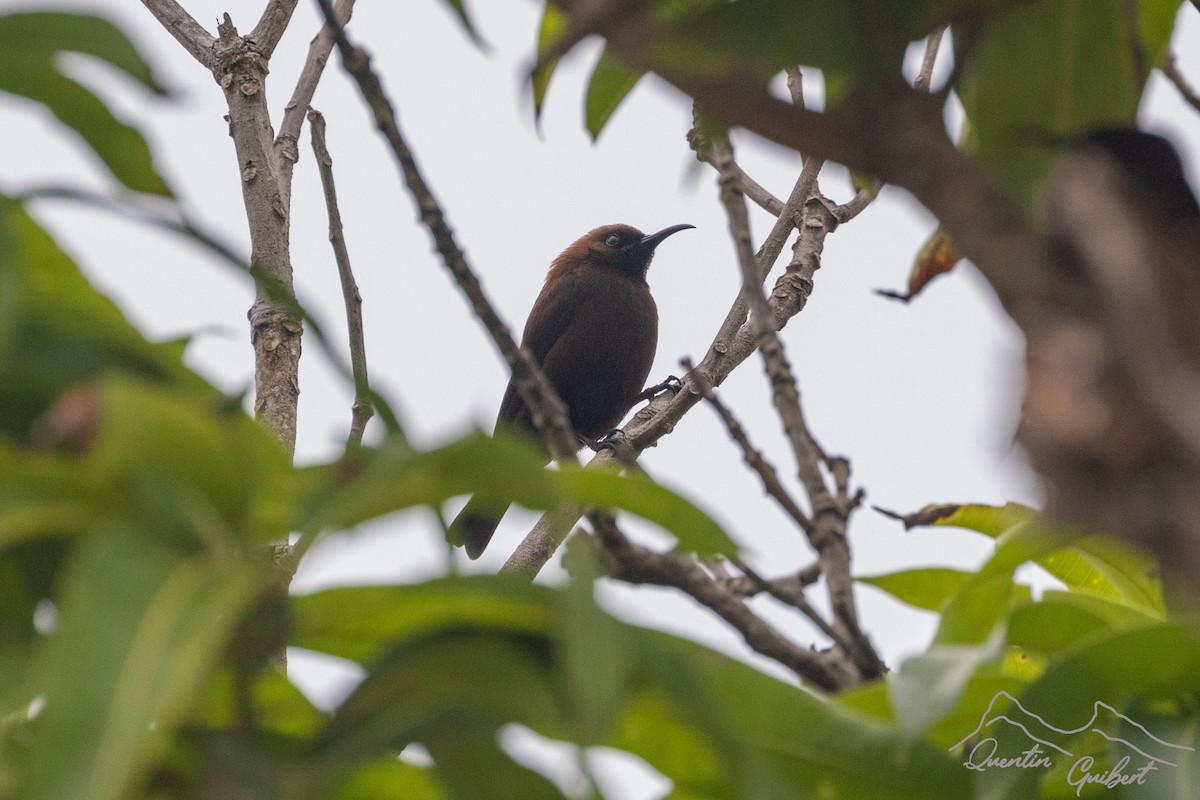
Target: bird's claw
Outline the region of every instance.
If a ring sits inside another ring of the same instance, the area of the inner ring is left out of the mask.
[[[646,388],[643,392],[638,395],[638,400],[650,401],[663,392],[669,392],[673,396],[681,390],[682,386],[682,382],[677,376],[669,375],[665,380],[653,386]]]
[[[623,445],[628,446],[624,439],[625,435],[623,430],[619,428],[614,428],[598,439],[591,439],[582,435],[578,435],[579,440],[585,445],[595,452],[607,449],[616,451]]]

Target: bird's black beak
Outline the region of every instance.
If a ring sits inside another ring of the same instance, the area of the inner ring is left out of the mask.
[[[695,228],[695,226],[690,224],[680,224],[671,226],[652,234],[644,236],[637,244],[637,249],[641,252],[647,254],[651,254],[659,244],[668,237],[682,230]]]

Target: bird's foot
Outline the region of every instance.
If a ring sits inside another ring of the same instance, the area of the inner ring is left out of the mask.
[[[580,437],[589,448],[598,453],[603,450],[611,450],[619,461],[624,463],[636,460],[636,455],[625,433],[622,429],[617,428],[610,431],[596,441],[584,437]]]
[[[673,396],[679,392],[682,387],[682,383],[680,379],[673,375],[669,375],[665,380],[658,384],[648,387],[639,394],[636,399],[640,401],[649,401],[653,399],[663,392],[668,392]]]

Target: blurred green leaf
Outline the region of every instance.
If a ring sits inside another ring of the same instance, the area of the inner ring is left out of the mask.
[[[1110,536],[1094,535],[1076,539],[1069,546],[1038,560],[1043,567],[1072,590],[1114,600],[1162,618],[1165,614],[1161,584],[1157,576],[1158,566],[1153,557]]]
[[[585,103],[585,124],[593,139],[597,138],[615,111],[644,75],[644,71],[629,68],[619,60],[606,48],[601,54],[589,79]]]
[[[1037,561],[1058,549],[1071,538],[1071,534],[1048,526],[1031,522],[1021,524],[1011,529],[997,539],[995,552],[986,564],[964,584],[945,607],[935,641],[946,644],[978,644],[989,638],[992,632],[1015,602],[1023,598],[1017,594],[1017,586],[1013,581],[1013,574],[1017,567],[1028,561]]]
[[[548,58],[549,54],[567,30],[568,18],[567,13],[547,1],[544,5],[537,38],[537,64],[529,76],[533,92],[535,119],[540,118],[551,78],[559,62],[559,58]]]
[[[662,527],[676,537],[680,548],[703,555],[719,553],[733,555],[737,553],[737,546],[714,520],[687,500],[663,486],[640,471],[623,474],[602,470],[567,467],[556,472],[555,477],[564,494],[586,505],[617,508],[641,517]]]
[[[942,0],[938,2],[900,3],[878,0],[855,4],[817,2],[813,0],[742,0],[732,3],[686,0],[656,4],[657,20],[668,31],[652,43],[652,52],[669,66],[705,74],[748,72],[767,78],[788,66],[805,65],[841,72],[897,69],[908,43],[922,37],[957,13],[999,4],[978,0]]]
[[[272,665],[252,678],[245,697],[239,698],[239,692],[244,691],[237,684],[233,669],[223,669],[210,675],[206,684],[191,705],[191,715],[186,724],[212,729],[236,729],[241,722],[239,715],[248,709],[239,709],[239,703],[247,699],[250,703],[257,731],[297,738],[314,736],[328,719],[328,714],[316,708],[288,679],[278,666]]]
[[[536,634],[549,632],[551,619],[544,588],[501,576],[471,578],[449,578],[405,586],[370,586],[335,588],[292,598],[296,618],[289,644],[368,664],[378,659],[388,643],[426,635],[448,627],[469,627]]]
[[[1121,0],[1072,0],[1038,0],[1002,6],[971,44],[969,52],[958,51],[963,63],[957,89],[973,131],[977,157],[1019,207],[1036,210],[1029,198],[1047,172],[1057,144],[1066,137],[1097,126],[1133,125],[1145,81],[1168,38],[1178,1],[1139,3],[1136,17]]]
[[[1077,758],[1088,754],[1097,760],[1089,771],[1098,775],[1113,765],[1121,755],[1129,752],[1123,748],[1115,755],[1108,738],[1118,734],[1145,753],[1185,765],[1185,769],[1165,768],[1154,771],[1142,797],[1187,797],[1193,795],[1192,772],[1194,755],[1153,737],[1160,729],[1146,731],[1142,714],[1132,719],[1136,729],[1119,716],[1135,700],[1141,709],[1156,704],[1182,727],[1195,730],[1195,711],[1192,699],[1200,689],[1200,644],[1195,631],[1177,624],[1160,624],[1116,632],[1094,639],[1085,646],[1048,666],[1044,674],[1019,696],[1021,706],[1059,729],[1080,731],[1061,741],[1076,758],[1060,760],[1053,769],[1032,775],[1019,775],[1028,770],[989,770],[981,776],[988,797],[1018,800],[1042,792],[1067,785],[1068,770]],[[998,730],[1001,752],[1018,752],[1029,744],[1024,734],[1012,729],[1020,737],[1016,749]],[[1067,797],[1075,793],[1069,785]]]
[[[564,567],[572,578],[563,595],[563,612],[555,616],[555,631],[563,651],[563,676],[576,700],[568,709],[573,738],[584,744],[600,743],[612,728],[627,690],[630,656],[622,625],[596,606],[593,583],[603,575],[597,559],[602,558],[591,538],[576,535],[567,540]]]
[[[325,488],[314,493],[312,506],[302,511],[296,527],[306,530],[343,529],[397,510],[419,505],[438,505],[451,497],[478,492],[505,501],[513,501],[532,508],[550,508],[559,498],[551,475],[544,469],[545,459],[530,441],[516,437],[489,437],[476,433],[432,451],[418,452],[399,441],[390,440],[378,449],[363,448],[349,455],[344,462],[309,470],[305,481],[313,485],[324,482]]]
[[[97,291],[55,242],[26,212],[19,203],[0,196],[0,312],[0,409],[0,432],[24,439],[32,422],[68,387],[109,373],[126,373],[185,386],[196,392],[204,391],[208,384],[185,368],[172,348],[149,343],[127,320],[113,302]]]
[[[1094,635],[1110,632],[1112,628],[1111,623],[1103,615],[1076,602],[1077,595],[1061,592],[1047,594],[1041,601],[1021,606],[1015,609],[1010,618],[1008,628],[1008,639],[1009,643],[1030,651],[1055,656],[1074,649]],[[1093,599],[1093,604],[1106,602]],[[1153,621],[1146,618],[1147,625]],[[1113,605],[1114,610],[1121,607]]]
[[[476,44],[482,46],[484,42],[477,29],[473,23],[467,11],[463,0],[443,0],[457,17],[462,26],[465,31]]]
[[[440,748],[459,765],[470,760],[459,748],[467,744],[475,757],[496,765],[493,736],[499,726],[513,721],[544,729],[558,727],[560,719],[554,694],[552,651],[545,637],[461,626],[397,643],[370,671],[365,679],[338,709],[318,741],[318,758],[327,765],[353,764],[370,755],[396,751],[414,740],[424,743],[437,761]],[[486,779],[486,775],[461,775],[453,767],[438,772],[444,780],[460,786]]]
[[[354,771],[351,776],[329,794],[330,800],[445,800],[450,796],[439,783],[433,769],[415,766],[398,760],[393,756],[370,762]]]
[[[125,35],[109,22],[94,16],[59,12],[21,12],[0,16],[0,90],[28,98],[44,105],[61,121],[81,137],[121,183],[135,191],[169,196],[171,192],[154,166],[149,147],[139,130],[118,120],[98,97],[60,70],[59,55],[65,52],[78,52],[107,62],[157,94],[165,94],[148,65]]]
[[[912,606],[932,611],[939,611],[974,573],[948,568],[936,568],[932,567],[907,570],[875,576],[859,576],[855,580],[875,587]]]
[[[99,385],[98,432],[88,460],[100,474],[112,476],[128,489],[130,498],[137,498],[160,524],[173,517],[211,542],[224,541],[227,545],[253,534],[261,540],[287,535],[287,528],[275,527],[276,519],[265,530],[258,525],[264,521],[256,502],[263,487],[278,487],[289,482],[291,469],[287,457],[271,435],[239,409],[214,408],[211,400],[197,400],[185,394],[137,381],[113,378]]]
[[[901,729],[908,737],[916,739],[931,725],[949,713],[958,705],[967,686],[981,667],[998,662],[1004,653],[1004,631],[996,630],[987,640],[976,643],[935,643],[923,654],[906,660],[890,680],[891,702]]]
[[[697,698],[713,703],[712,721],[695,720],[686,730],[678,727],[689,715],[652,703],[637,720],[647,726],[634,743],[619,737],[613,743],[638,754],[674,781],[680,796],[773,798],[824,797],[887,800],[968,797],[972,777],[947,754],[920,742],[906,742],[895,729],[841,708],[817,696],[693,643],[646,631],[639,634],[639,640],[652,640],[657,649],[680,656],[679,665],[695,676],[696,688],[683,687],[677,691],[678,702],[695,703]],[[704,760],[709,747],[722,761]],[[647,689],[647,700],[654,696],[652,683]]]
[[[240,612],[252,598],[257,576],[254,570],[200,555],[186,555],[152,536],[110,528],[82,541],[64,580],[59,627],[31,673],[35,690],[45,693],[46,707],[37,719],[28,756],[23,797],[33,800],[119,800],[131,796],[145,775],[151,756],[158,752],[204,681]]]

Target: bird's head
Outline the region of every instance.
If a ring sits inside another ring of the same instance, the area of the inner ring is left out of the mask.
[[[679,231],[696,227],[689,224],[674,225],[652,234],[647,235],[632,226],[621,224],[614,224],[596,228],[583,236],[564,251],[555,261],[554,267],[568,267],[582,263],[617,270],[640,278],[644,278],[657,246],[668,237]]]

